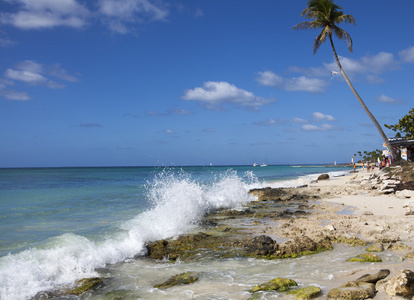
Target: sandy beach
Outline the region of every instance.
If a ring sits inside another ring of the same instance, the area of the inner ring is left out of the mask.
[[[315,235],[322,231],[334,231],[338,235],[355,236],[372,243],[381,242],[385,245],[397,242],[409,247],[398,250],[401,262],[389,264],[383,262],[380,266],[373,264],[361,265],[360,271],[347,273],[337,281],[343,283],[354,280],[367,273],[375,273],[382,269],[389,269],[391,273],[387,278],[392,278],[404,270],[414,270],[414,259],[404,259],[405,254],[414,250],[414,216],[406,214],[407,210],[406,206],[407,198],[392,193],[384,195],[369,182],[369,178],[384,175],[380,172],[370,173],[364,170],[359,170],[359,172],[312,183],[307,188],[309,192],[316,191],[324,198],[320,204],[319,211],[295,224],[310,236]],[[386,294],[384,290],[379,289],[374,299],[403,299],[401,298],[392,298]],[[329,224],[324,227],[320,224]]]

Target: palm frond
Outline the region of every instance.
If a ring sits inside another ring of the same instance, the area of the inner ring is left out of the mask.
[[[325,27],[316,38],[314,41],[313,46],[313,53],[316,54],[316,53],[322,44],[326,41],[326,37],[330,35],[331,34],[331,30],[329,27]]]
[[[338,39],[340,39],[345,41],[348,47],[348,49],[351,53],[352,52],[352,48],[353,44],[351,36],[344,30],[336,26],[333,26],[332,29],[336,37],[337,35]]]
[[[291,29],[296,30],[301,30],[312,29],[319,28],[320,26],[320,24],[319,24],[314,21],[310,21],[306,22],[300,23],[296,25]]]

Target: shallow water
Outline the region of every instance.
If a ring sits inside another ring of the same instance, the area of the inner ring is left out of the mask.
[[[372,269],[372,273],[379,272],[383,263],[374,263],[364,264],[353,262],[347,262],[346,260],[361,253],[365,252],[365,247],[354,247],[341,244],[337,244],[334,250],[294,259],[272,260],[249,258],[220,259],[202,258],[193,262],[178,262],[174,263],[163,261],[157,262],[143,258],[131,259],[123,263],[113,265],[99,271],[110,278],[109,284],[98,292],[91,294],[89,299],[103,300],[113,299],[114,294],[118,293],[126,299],[246,299],[251,296],[249,289],[256,285],[261,284],[278,277],[293,279],[298,283],[299,287],[316,286],[321,288],[325,296],[330,289],[342,285],[344,276],[363,269]],[[177,274],[190,271],[200,273],[200,279],[191,285],[172,287],[166,290],[154,289],[154,285],[160,283]],[[389,252],[379,253],[385,264],[399,263],[399,256]],[[261,299],[292,299],[292,297],[280,292],[266,292]]]

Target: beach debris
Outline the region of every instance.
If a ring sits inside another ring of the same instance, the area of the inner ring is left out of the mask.
[[[298,286],[298,285],[294,280],[283,278],[275,278],[266,283],[261,284],[250,289],[250,292],[253,293],[261,291],[270,291],[274,290],[280,292],[285,292],[289,290],[291,286]]]
[[[199,280],[199,273],[193,272],[185,272],[176,275],[170,278],[166,281],[160,284],[158,284],[154,285],[154,288],[165,289],[174,286],[181,285],[190,284],[198,280]]]
[[[321,180],[329,180],[330,178],[328,174],[323,174],[319,175],[317,179],[318,181]]]
[[[307,287],[296,289],[292,289],[287,292],[287,294],[292,295],[294,295],[296,299],[311,299],[318,296],[321,292],[321,290],[320,288],[315,286],[310,286],[312,287]]]
[[[370,246],[371,247],[366,248],[366,251],[371,252],[382,252],[384,251],[384,247],[382,243],[376,243]]]
[[[382,259],[378,256],[370,252],[368,253],[366,253],[360,254],[347,260],[347,261],[354,262],[382,262]]]
[[[403,270],[396,276],[388,280],[384,280],[377,283],[377,288],[385,291],[388,296],[392,297],[397,296],[411,298],[414,296],[414,272],[407,270]]]

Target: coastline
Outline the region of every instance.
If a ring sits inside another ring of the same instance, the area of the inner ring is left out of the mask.
[[[405,214],[405,200],[393,194],[384,194],[367,181],[373,177],[373,173],[361,171],[343,176],[312,182],[307,187],[291,188],[281,188],[285,190],[298,192],[299,199],[304,195],[310,196],[310,200],[292,200],[281,199],[258,201],[254,201],[248,205],[245,211],[220,211],[207,216],[204,221],[205,224],[215,224],[213,229],[208,226],[197,228],[190,239],[195,237],[199,231],[211,236],[221,235],[225,232],[231,241],[226,244],[226,251],[236,244],[242,247],[251,247],[249,243],[241,241],[252,240],[259,236],[267,236],[283,246],[287,241],[308,237],[313,240],[339,240],[355,238],[365,242],[364,246],[348,245],[335,241],[333,245],[334,251],[327,250],[320,254],[327,263],[337,260],[338,252],[348,252],[350,247],[356,249],[351,251],[366,252],[367,247],[376,243],[381,243],[387,248],[380,255],[384,261],[377,263],[351,263],[342,258],[341,269],[336,270],[332,269],[330,274],[318,274],[322,279],[305,278],[297,273],[293,277],[302,285],[320,286],[323,292],[317,298],[326,298],[329,291],[366,274],[374,274],[384,269],[388,269],[390,273],[387,279],[395,277],[403,270],[414,270],[414,258],[405,258],[405,254],[414,251],[414,216]],[[376,299],[389,299],[384,289],[378,289],[376,293]],[[304,260],[294,257],[286,259],[286,264],[301,264]],[[274,292],[276,297],[283,299],[293,299],[293,297],[282,293]],[[279,201],[283,201],[283,206],[276,207]],[[248,299],[235,296],[234,299]],[[278,260],[282,265],[285,259]],[[270,255],[262,258],[270,259]],[[164,240],[160,243],[170,243]],[[197,243],[204,243],[197,239]],[[320,264],[313,267],[319,268]],[[319,255],[308,255],[315,257]],[[309,271],[314,272],[311,267]],[[349,263],[349,267],[344,266]],[[267,296],[272,297],[271,293]]]
[[[128,299],[248,299],[252,297],[267,299],[294,299],[289,294],[272,291],[257,295],[248,291],[253,287],[278,277],[288,278],[296,281],[300,287],[317,286],[323,291],[319,298],[326,298],[328,291],[365,274],[373,274],[382,269],[390,269],[390,279],[404,269],[414,270],[414,260],[405,256],[411,249],[396,249],[397,243],[414,247],[414,215],[405,215],[405,200],[394,194],[384,194],[383,183],[379,184],[376,176],[384,176],[383,172],[379,173],[358,172],[341,174],[333,171],[329,180],[315,181],[316,177],[306,177],[307,185],[277,188],[278,184],[267,182],[272,188],[266,188],[265,184],[246,195],[246,189],[254,186],[245,186],[237,192],[237,197],[247,197],[238,205],[226,206],[234,208],[212,208],[203,211],[206,215],[200,216],[187,233],[156,241],[146,243],[141,254],[97,269],[96,275],[101,277],[100,284],[84,292],[83,297],[94,299],[110,299],[118,297]],[[366,247],[380,241],[387,249],[379,255],[384,261],[371,263],[347,262],[350,258],[366,251]],[[174,286],[167,289],[156,288],[160,283],[178,274],[195,271],[201,279],[191,284]],[[66,285],[59,290],[39,293],[34,299],[45,299],[69,295],[67,289],[72,288]],[[271,247],[280,253],[266,253],[259,248],[270,244],[257,245],[257,238],[267,236],[271,241]],[[259,193],[269,189],[275,193],[263,198]],[[183,210],[187,213],[195,198],[190,198]],[[365,241],[364,245],[352,244],[353,238]],[[383,292],[379,290],[377,299],[387,299],[379,297]],[[307,239],[311,241],[308,245],[302,244]],[[181,198],[175,204],[183,202]],[[296,180],[300,185],[303,180]],[[233,187],[226,184],[226,189]]]

